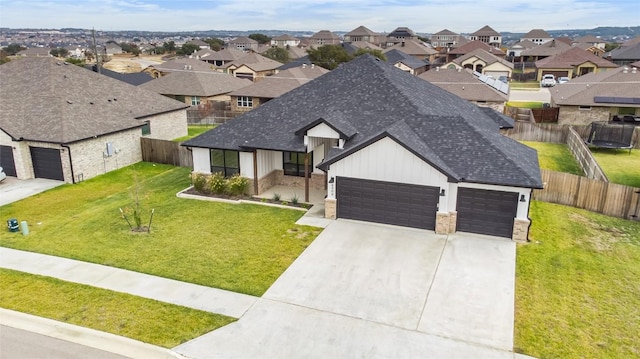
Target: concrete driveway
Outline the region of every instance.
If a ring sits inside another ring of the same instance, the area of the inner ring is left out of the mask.
[[[551,99],[550,88],[528,89],[515,89],[511,88],[509,92],[509,101],[532,102],[540,102],[549,103]]]
[[[430,231],[344,220],[338,220],[331,223],[321,234],[239,321],[186,343],[173,349],[188,357],[308,357],[312,358],[339,357],[512,358],[514,309],[515,243],[508,240],[485,236],[461,234],[441,236]]]
[[[21,180],[14,177],[7,177],[4,181],[0,182],[0,206],[2,206],[17,201],[45,191],[63,184],[65,183],[62,181],[38,178],[34,179]]]

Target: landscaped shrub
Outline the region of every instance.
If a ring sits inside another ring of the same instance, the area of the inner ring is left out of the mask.
[[[227,190],[230,195],[242,195],[246,193],[248,188],[249,182],[247,178],[240,176],[240,174],[237,174],[227,179]]]
[[[195,190],[202,193],[207,193],[208,189],[206,185],[207,183],[208,175],[201,173],[197,173],[195,172],[191,174],[191,179]]]
[[[223,173],[219,172],[213,174],[209,176],[208,183],[207,183],[210,193],[218,194],[222,194],[226,192],[227,186],[227,181]]]

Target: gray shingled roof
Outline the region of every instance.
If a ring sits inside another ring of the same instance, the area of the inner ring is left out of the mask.
[[[500,36],[500,34],[489,26],[487,25],[486,25],[475,32],[470,35],[481,36]]]
[[[437,51],[433,49],[423,45],[419,42],[414,40],[408,39],[396,44],[393,46],[386,49],[385,53],[394,49],[401,51],[409,55],[416,56],[425,56],[430,55],[437,54]]]
[[[233,66],[237,67],[246,66],[257,72],[276,69],[283,65],[283,64],[279,62],[255,53],[250,53],[231,62],[224,65],[225,69]]]
[[[344,123],[348,123],[355,134],[345,144],[344,148],[330,150],[320,168],[325,169],[337,160],[384,136],[389,136],[427,162],[438,168],[453,181],[461,181],[541,189],[542,185],[536,151],[500,134],[497,122],[482,109],[444,90],[369,55],[364,55],[239,117],[184,143],[183,146],[228,149],[249,151],[255,149],[290,151],[304,151],[303,136],[294,134],[309,124],[322,119],[332,127],[345,129]]]
[[[629,46],[618,48],[610,52],[610,57],[614,60],[640,60],[640,42],[636,44]]]
[[[393,49],[383,52],[386,58],[388,63],[393,64],[402,63],[412,69],[416,69],[424,67],[428,65],[428,62],[423,61],[418,59],[417,58],[399,50],[400,49]]]
[[[13,138],[54,143],[68,143],[141,126],[145,124],[139,119],[157,114],[180,110],[189,107],[182,103],[160,95],[52,58],[26,58],[9,62],[0,66],[0,128]]]
[[[471,101],[505,102],[508,100],[508,96],[498,91],[481,81],[467,69],[462,69],[459,71],[456,69],[435,68],[421,74],[418,77],[431,83],[466,100]]]
[[[179,95],[209,97],[229,93],[252,84],[251,80],[238,78],[232,75],[218,72],[207,72],[184,71],[180,72],[174,72],[141,85],[142,88],[164,95]]]
[[[507,67],[513,69],[514,65],[513,63],[500,58],[490,53],[483,49],[477,49],[460,56],[452,61],[457,64],[461,64],[468,59],[475,57],[485,62],[489,65],[498,62]]]
[[[532,29],[526,34],[522,36],[522,39],[529,39],[536,38],[547,39],[552,38],[545,30],[541,29]]]
[[[328,70],[318,66],[309,66],[305,65],[281,71],[279,73],[265,78],[260,81],[253,83],[248,86],[239,89],[230,93],[230,96],[245,96],[265,98],[275,98],[303,84],[328,72]]]
[[[609,107],[613,106],[628,107],[634,107],[633,105],[622,103],[597,103],[594,101],[595,97],[628,98],[640,98],[640,71],[636,70],[635,74],[630,68],[625,71],[625,67],[622,67],[597,73],[591,73],[581,76],[575,78],[566,83],[556,85],[550,92],[554,103],[558,105],[591,106],[602,106]]]

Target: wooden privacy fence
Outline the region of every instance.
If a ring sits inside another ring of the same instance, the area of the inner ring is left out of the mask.
[[[608,179],[599,165],[593,156],[590,150],[584,142],[583,138],[578,134],[574,128],[570,128],[567,135],[567,144],[570,150],[571,150],[586,176],[589,178],[598,180],[608,182]]]
[[[580,208],[615,217],[627,219],[638,220],[640,215],[640,188],[631,187],[587,178],[571,174],[545,170],[541,170],[544,189],[533,191],[532,199]]]
[[[193,163],[191,151],[184,147],[180,146],[180,143],[165,140],[146,138],[142,137],[141,140],[142,155],[143,161],[166,164],[183,167],[193,167]]]
[[[555,107],[551,108],[539,108],[531,110],[536,123],[555,123],[558,121],[559,111],[559,107]]]
[[[510,138],[521,141],[531,141],[540,142],[559,143],[564,144],[566,141],[568,130],[568,126],[562,126],[555,124],[544,124],[516,121],[512,129],[503,130],[503,133]]]

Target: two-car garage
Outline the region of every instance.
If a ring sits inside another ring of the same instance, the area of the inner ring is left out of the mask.
[[[337,177],[336,182],[337,217],[432,230],[436,228],[436,216],[440,195],[440,189],[436,187],[344,177]],[[457,231],[490,235],[511,238],[518,205],[518,193],[512,192],[470,188],[458,188],[457,199]]]

